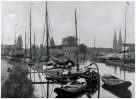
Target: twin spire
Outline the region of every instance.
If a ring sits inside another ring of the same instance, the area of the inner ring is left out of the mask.
[[[122,41],[121,32],[121,28],[120,30],[119,39],[117,43],[116,31],[115,29],[114,33],[113,46],[113,50],[117,50],[121,51],[122,49]]]

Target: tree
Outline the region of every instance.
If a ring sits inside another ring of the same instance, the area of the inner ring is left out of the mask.
[[[36,49],[37,50],[39,50],[39,46],[37,44]]]
[[[22,48],[23,50],[23,43],[22,36],[20,34],[17,39],[17,46],[16,44],[17,49],[21,50]]]
[[[66,45],[66,44],[65,41],[66,43],[66,38],[63,38],[62,41],[62,45]]]
[[[36,45],[34,44],[33,43],[31,48],[33,52],[36,51]]]
[[[76,45],[76,38],[73,36],[68,36],[62,39],[62,45],[70,45],[71,46]]]
[[[87,46],[83,45],[85,44],[80,44],[79,47],[79,52],[83,54],[85,54],[87,51]]]
[[[54,46],[55,44],[53,37],[50,39],[50,46]]]
[[[40,44],[40,50],[43,50],[43,46],[44,45]]]

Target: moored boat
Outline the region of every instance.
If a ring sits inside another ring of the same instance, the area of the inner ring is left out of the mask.
[[[85,92],[89,94],[91,94],[91,96],[98,90],[98,86],[99,82],[98,84],[99,81],[98,74],[94,71],[90,72],[89,74],[85,74],[84,77],[85,78],[80,78],[75,81],[69,83],[59,88],[55,88],[54,91],[55,92],[61,97],[66,98],[73,98],[77,96],[82,93],[86,93]]]
[[[128,89],[129,85],[130,87],[132,83],[130,81],[126,81],[118,78],[109,74],[104,74],[101,78],[104,83],[104,84],[116,86],[123,85],[127,87]]]
[[[98,68],[97,64],[93,63],[89,64],[85,69],[86,70],[79,70],[79,71],[71,69],[54,69],[46,70],[42,71],[45,72],[43,73],[47,75],[55,81],[62,84],[66,84],[71,81],[75,81],[76,80],[80,77],[84,78],[83,74],[84,75],[91,73],[92,73],[92,70],[94,70],[98,72],[99,71]],[[96,66],[96,68],[93,68],[93,66]]]
[[[67,95],[65,94],[69,95],[81,92],[82,91],[87,87],[87,83],[86,83],[85,79],[81,78],[76,81],[72,82],[71,82],[67,84],[60,88],[55,88],[54,92],[56,92],[58,94],[64,94]]]

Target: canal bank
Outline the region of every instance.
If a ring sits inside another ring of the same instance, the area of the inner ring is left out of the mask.
[[[12,66],[13,65],[8,64],[6,60],[1,59],[1,88],[5,82],[8,78],[9,76],[9,72],[7,70],[8,68]]]
[[[129,63],[125,63],[117,62],[109,60],[106,60],[105,64],[108,65],[118,66],[127,70],[131,71],[135,71],[135,64]]]
[[[34,87],[32,85],[31,79],[30,81],[27,76],[29,73],[28,74],[28,69],[27,65],[23,64],[25,63],[18,62],[14,63],[14,66],[13,66],[11,71],[10,72],[9,74],[8,72],[8,76],[6,76],[5,75],[7,75],[7,72],[4,72],[8,70],[6,69],[9,68],[13,65],[6,64],[8,62],[4,60],[3,59],[2,65],[3,69],[2,67],[2,76],[3,76],[5,76],[5,78],[5,80],[3,77],[2,82],[3,82],[2,84],[1,91],[2,89],[1,96],[3,98],[36,98],[34,94],[33,95]]]

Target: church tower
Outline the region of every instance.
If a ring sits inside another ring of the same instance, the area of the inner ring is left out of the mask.
[[[121,32],[121,28],[120,31],[118,43],[118,48],[121,52],[122,48],[122,41]]]
[[[116,35],[116,31],[115,29],[114,33],[113,46],[113,50],[116,50],[117,48],[116,49],[117,45],[117,40]]]

